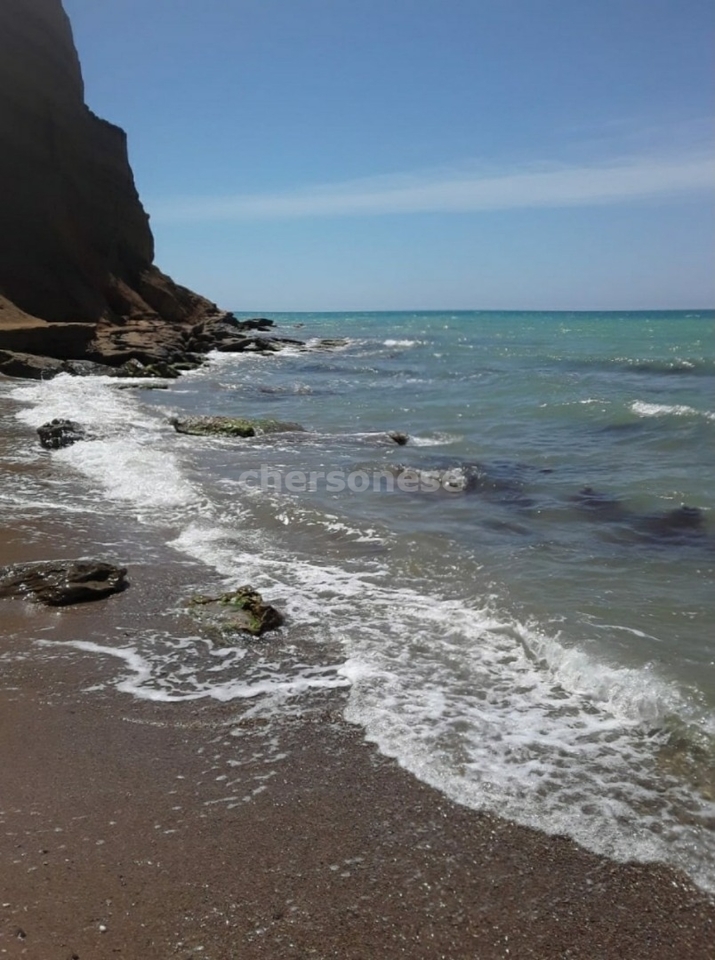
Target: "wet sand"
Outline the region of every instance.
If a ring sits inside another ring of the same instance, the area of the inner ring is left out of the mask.
[[[200,701],[169,704],[138,700],[117,691],[111,682],[124,670],[118,659],[35,642],[86,638],[112,647],[154,620],[166,630],[166,608],[191,579],[191,565],[168,562],[168,551],[160,563],[135,569],[131,590],[98,604],[51,611],[11,600],[0,605],[0,948],[0,956],[66,960],[173,958],[220,960],[456,958],[712,958],[715,954],[715,903],[678,874],[657,865],[619,865],[583,850],[566,838],[552,838],[455,805],[365,744],[362,731],[342,720],[343,692],[313,694],[297,713],[270,720],[245,719],[243,704]],[[61,525],[32,537],[8,528],[0,540],[0,563],[67,554],[67,541]],[[86,552],[87,540],[79,534],[76,553]]]

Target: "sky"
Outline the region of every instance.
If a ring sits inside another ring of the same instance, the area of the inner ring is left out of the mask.
[[[151,218],[161,268],[227,309],[252,311],[448,309],[661,309],[715,307],[715,137],[713,132],[715,4],[707,0],[150,0],[65,0],[83,67],[87,102],[96,113],[126,128],[137,187]]]

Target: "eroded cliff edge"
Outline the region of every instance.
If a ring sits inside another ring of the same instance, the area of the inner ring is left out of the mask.
[[[85,104],[82,74],[69,20],[60,0],[0,0],[0,321],[0,348],[69,359],[91,359],[117,366],[128,359],[170,360],[185,348],[197,326],[224,316],[213,303],[175,283],[154,265],[154,243],[147,216],[138,195],[128,158],[125,132],[93,114]]]

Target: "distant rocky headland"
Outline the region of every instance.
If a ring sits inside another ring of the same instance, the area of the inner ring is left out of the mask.
[[[148,216],[140,202],[128,158],[126,134],[118,127],[98,117],[85,105],[83,79],[71,27],[60,0],[2,0],[0,7],[0,208],[4,227],[0,233],[0,372],[10,375],[50,376],[59,371],[92,372],[94,363],[117,369],[128,362],[170,373],[176,363],[195,364],[198,356],[235,334],[235,319],[207,299],[176,283],[154,264],[154,243]]]

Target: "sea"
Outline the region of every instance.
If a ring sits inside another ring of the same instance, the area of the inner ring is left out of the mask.
[[[108,378],[60,376],[48,382],[0,381],[3,469],[0,475],[0,503],[6,524],[42,524],[60,516],[88,530],[99,513],[141,528],[144,537],[233,588],[249,582],[286,615],[286,624],[273,639],[222,647],[194,635],[179,636],[148,630],[99,643],[75,642],[80,651],[115,657],[117,687],[128,697],[177,702],[213,697],[256,715],[289,712],[333,689],[342,691],[345,713],[384,754],[458,803],[562,836],[616,860],[660,861],[682,869],[705,890],[715,891],[715,316],[714,310],[663,312],[511,312],[477,311],[271,314],[277,335],[306,342],[273,355],[213,353],[206,365],[156,389]],[[304,430],[241,439],[182,435],[171,419],[198,415],[265,418],[302,424]],[[80,421],[90,438],[60,451],[41,451],[33,430],[56,416]],[[104,539],[101,552],[133,567],[130,547]],[[408,443],[396,444],[389,431],[407,433]]]

